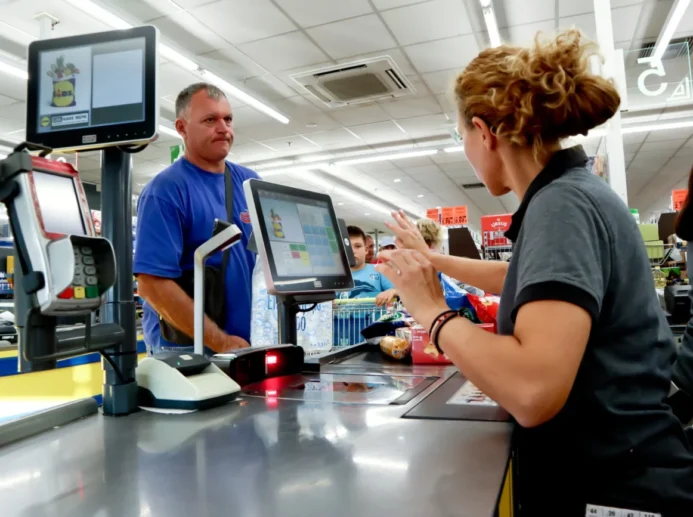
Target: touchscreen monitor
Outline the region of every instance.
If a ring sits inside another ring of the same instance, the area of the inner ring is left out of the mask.
[[[328,292],[353,289],[353,282],[340,230],[330,196],[258,180],[248,180],[244,185],[260,260],[264,260],[268,290],[274,294],[294,294],[308,292]]]
[[[51,234],[82,235],[86,234],[83,217],[75,184],[74,179],[68,176],[33,171],[32,175],[35,192],[45,232]]]
[[[35,41],[30,45],[28,62],[29,76],[27,96],[27,140],[55,149],[78,149],[149,141],[155,136],[158,125],[158,98],[156,94],[157,66],[157,30],[153,27],[139,27],[134,29],[114,31]]]

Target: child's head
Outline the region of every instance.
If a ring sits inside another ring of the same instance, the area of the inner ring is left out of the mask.
[[[441,225],[435,221],[430,219],[420,219],[416,224],[418,229],[427,245],[431,249],[438,251],[441,247],[443,242],[443,233]]]

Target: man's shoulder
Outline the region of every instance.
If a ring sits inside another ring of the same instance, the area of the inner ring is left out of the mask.
[[[260,179],[260,176],[253,170],[247,167],[229,161],[225,162],[229,165],[234,172],[234,174],[238,175],[243,181],[249,179]]]
[[[141,196],[152,195],[164,199],[168,199],[181,191],[186,186],[188,177],[185,173],[185,165],[182,160],[178,160],[165,168],[153,178],[149,182],[142,191]]]

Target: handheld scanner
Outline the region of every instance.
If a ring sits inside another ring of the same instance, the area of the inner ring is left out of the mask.
[[[35,294],[37,303],[42,314],[57,316],[88,314],[100,306],[105,292],[115,283],[115,256],[111,243],[106,239],[97,237],[84,191],[76,169],[70,164],[33,156],[25,152],[16,152],[0,163],[0,200],[6,204],[19,262],[24,273],[22,287],[28,295]]]

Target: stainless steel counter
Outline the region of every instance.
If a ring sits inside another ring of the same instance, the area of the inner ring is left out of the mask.
[[[510,424],[498,422],[447,421],[399,418],[449,377],[448,368],[441,379],[405,406],[371,406],[303,403],[294,401],[247,397],[211,411],[184,415],[163,415],[143,412],[119,419],[96,415],[0,449],[0,496],[3,517],[65,516],[172,517],[188,515],[250,517],[326,517],[381,516],[390,512],[399,517],[492,516],[500,493],[510,450]]]

